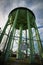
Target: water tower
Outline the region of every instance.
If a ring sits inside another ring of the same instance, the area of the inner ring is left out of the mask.
[[[20,47],[22,43],[22,39],[23,41],[22,36],[22,31],[25,30],[25,31],[29,30],[28,31],[29,45],[31,46],[28,46],[27,41],[27,32],[26,33],[26,46],[27,44],[26,52],[28,52],[27,48],[28,49],[29,47],[30,51],[30,62],[33,62],[34,60],[34,53],[35,55],[34,49],[34,45],[33,34],[35,33],[32,32],[32,28],[34,28],[36,34],[37,42],[39,51],[40,59],[42,56],[42,47],[40,38],[37,26],[35,20],[36,19],[34,14],[30,9],[22,7],[18,7],[20,8],[16,8],[14,9],[9,13],[8,20],[4,28],[0,37],[0,42],[1,42],[4,36],[4,34],[6,31],[6,30],[10,24],[10,28],[9,31],[7,35],[7,39],[3,50],[4,52],[4,54],[5,60],[9,60],[8,59],[11,54],[10,50],[11,46],[11,44],[15,43],[12,41],[14,41],[13,37],[14,39],[15,32],[17,29],[20,30],[20,34],[18,46],[18,51],[17,56],[18,54],[18,59],[22,59],[24,56],[21,51],[21,47]],[[29,57],[28,58],[29,60]]]

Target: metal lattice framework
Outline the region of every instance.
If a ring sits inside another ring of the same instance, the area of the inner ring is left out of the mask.
[[[22,43],[22,31],[25,30],[26,32],[28,28],[28,32],[29,36],[28,37],[29,37],[30,51],[30,62],[33,62],[34,60],[34,42],[33,37],[32,28],[34,28],[36,35],[38,45],[40,58],[42,57],[42,46],[39,34],[37,26],[35,21],[35,17],[34,13],[30,10],[26,8],[22,7],[18,7],[20,8],[16,8],[9,13],[8,20],[3,30],[1,35],[0,36],[0,44],[4,36],[4,34],[8,26],[10,25],[10,30],[9,30],[7,39],[3,50],[4,52],[4,54],[5,60],[9,60],[8,59],[11,54],[10,49],[12,43],[13,45],[14,41],[13,36],[15,36],[15,32],[17,28],[18,29],[20,30],[20,34],[18,48],[18,59],[22,59],[23,57],[23,53],[22,55],[20,46]],[[26,33],[26,44],[27,42],[27,32]],[[26,52],[29,52],[27,50],[26,48]],[[39,40],[39,41],[38,42],[38,40]]]

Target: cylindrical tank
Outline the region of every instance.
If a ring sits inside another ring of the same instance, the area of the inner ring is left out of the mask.
[[[13,19],[14,20],[17,9],[18,10],[20,11],[18,12],[19,14],[17,18],[17,23],[15,28],[18,29],[19,29],[19,26],[22,25],[24,30],[27,29],[28,29],[27,24],[27,10],[29,14],[29,18],[31,27],[35,27],[34,22],[35,24],[35,16],[33,12],[29,9],[24,7],[20,7],[15,9],[14,9],[10,12],[8,18],[9,16],[9,20],[12,20],[10,23],[14,24],[13,23]]]

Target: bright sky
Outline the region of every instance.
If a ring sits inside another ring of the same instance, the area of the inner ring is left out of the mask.
[[[8,13],[9,15],[10,11],[17,7],[26,7],[32,10],[34,13],[36,17],[36,20],[37,26],[43,26],[43,0],[0,0],[0,26],[3,31],[3,29],[6,23],[8,18]],[[43,33],[42,35],[43,31],[43,28],[42,28],[39,30],[42,41],[43,39]]]

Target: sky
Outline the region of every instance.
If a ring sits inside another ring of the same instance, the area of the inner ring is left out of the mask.
[[[0,26],[3,31],[3,29],[8,19],[8,15],[10,12],[12,10],[17,7],[26,7],[33,11],[34,15],[35,14],[37,26],[43,26],[43,0],[0,0]],[[43,33],[42,35],[43,31],[43,28],[40,28],[39,31],[41,39],[43,40]]]

